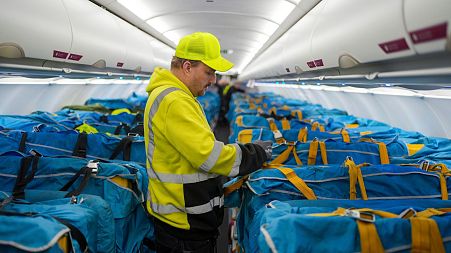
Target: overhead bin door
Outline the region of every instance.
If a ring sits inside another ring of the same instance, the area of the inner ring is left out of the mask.
[[[406,28],[412,42],[417,53],[421,54],[445,50],[447,41],[450,45],[451,29],[450,25],[451,19],[451,1],[447,0],[435,0],[431,1],[417,0],[404,0],[404,8]],[[451,46],[450,48],[447,50],[451,50]]]
[[[72,39],[70,25],[65,9],[61,0],[32,1],[24,0],[2,0],[0,10],[0,56],[11,58],[19,58],[24,57],[60,61],[64,61],[68,56]]]
[[[157,40],[153,40],[151,43],[153,48],[155,65],[160,67],[169,68],[172,57],[173,56],[175,55],[175,51],[171,48],[168,46]]]
[[[344,68],[352,67],[360,63],[366,63],[397,58],[414,55],[413,46],[410,41],[409,36],[405,29],[403,14],[403,0],[348,0],[346,1],[327,1],[325,6],[321,13],[321,17],[318,21],[314,29],[312,40],[312,60],[321,63],[316,69],[336,67],[340,66]]]
[[[115,20],[114,16],[110,13],[87,0],[62,0],[65,6],[72,26],[73,41],[69,56],[67,61],[71,63],[77,63],[90,65],[94,65],[98,67],[111,67],[116,68],[119,63],[123,63],[125,59],[125,42],[119,26]]]
[[[151,42],[152,38],[148,35],[120,19],[117,19],[120,26],[122,36],[125,42],[126,54],[122,66],[116,66],[126,69],[135,70],[136,72],[145,71],[151,71],[154,66],[154,57]]]
[[[283,37],[287,37],[283,51],[283,58],[284,69],[292,73],[299,73],[305,71],[315,70],[317,66],[320,67],[321,63],[311,55],[312,46],[311,43],[313,30],[318,22],[321,18],[320,15],[327,1],[322,1],[309,12],[288,31]]]

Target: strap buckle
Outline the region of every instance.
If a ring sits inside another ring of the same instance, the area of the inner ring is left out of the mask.
[[[407,209],[402,212],[398,215],[399,218],[406,219],[413,217],[415,217],[417,215],[417,211],[411,207]]]
[[[275,130],[274,132],[273,130],[274,139],[275,137],[276,142],[284,138],[283,137],[283,136],[279,130]]]
[[[350,209],[346,209],[344,215],[345,216],[349,217],[366,222],[374,223],[376,219],[375,215],[373,213],[367,212],[362,212],[355,210]]]
[[[86,166],[87,168],[91,169],[91,172],[94,173],[98,173],[98,167],[99,161],[90,160]]]
[[[128,136],[133,137],[137,137],[140,135],[137,133],[133,133],[131,132],[126,135]]]
[[[425,160],[421,161],[421,162],[419,166],[422,170],[427,171],[429,170],[430,162],[428,160]]]

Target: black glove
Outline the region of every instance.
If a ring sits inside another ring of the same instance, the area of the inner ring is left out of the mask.
[[[268,160],[272,158],[272,141],[267,140],[269,141],[256,140],[258,141],[254,141],[253,143],[258,145],[264,149],[266,155],[266,159]]]

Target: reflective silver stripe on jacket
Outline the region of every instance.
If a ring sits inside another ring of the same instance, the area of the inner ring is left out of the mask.
[[[165,183],[173,183],[182,184],[195,183],[205,181],[209,179],[219,177],[220,175],[208,173],[198,172],[200,173],[186,174],[175,174],[158,172],[158,173],[152,170],[148,170],[148,175],[150,179],[157,179],[162,182]]]
[[[171,88],[166,89],[159,94],[155,99],[152,105],[151,106],[149,113],[148,122],[149,136],[147,154],[147,159],[149,163],[150,167],[147,170],[150,178],[150,174],[153,170],[152,167],[152,163],[155,145],[154,147],[154,136],[152,128],[152,120],[156,113],[161,103],[165,96],[172,92],[180,89],[173,87],[169,87]]]
[[[223,142],[217,141],[215,140],[214,144],[213,149],[206,161],[202,164],[199,168],[206,172],[208,172],[213,168],[217,161],[220,155],[224,145]]]
[[[242,155],[242,151],[239,145],[235,143],[231,145],[234,145],[236,149],[236,155],[234,163],[232,169],[229,174],[228,176],[230,177],[234,177],[238,175],[239,171],[240,163],[241,165]]]
[[[178,207],[171,204],[167,205],[163,205],[154,203],[150,203],[153,211],[159,214],[165,215],[168,214],[177,213],[198,214],[202,214],[207,213],[211,211],[213,211],[214,207],[218,206],[221,207],[224,205],[224,197],[222,196],[220,197],[216,197],[212,199],[207,203],[201,205],[190,207]]]

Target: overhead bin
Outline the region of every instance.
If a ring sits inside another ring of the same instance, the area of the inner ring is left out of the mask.
[[[283,59],[282,63],[286,72],[299,73],[306,71],[315,70],[324,66],[320,58],[316,59],[311,55],[312,43],[312,36],[314,29],[321,18],[319,17],[327,1],[322,1],[309,12],[283,36],[286,37],[285,44],[283,51]]]
[[[405,0],[404,7],[406,29],[417,53],[421,54],[440,51],[445,51],[447,43],[451,46],[451,14],[450,16],[451,8],[451,1],[447,0],[436,0],[432,1],[414,0]],[[450,46],[447,50],[451,50]]]
[[[312,37],[312,61],[317,61],[321,64],[314,69],[339,67],[346,68],[353,67],[361,63],[367,63],[392,59],[414,55],[415,51],[404,26],[403,9],[403,0],[370,0],[366,1],[352,0],[346,1],[327,1],[315,28]]]
[[[67,62],[84,64],[89,65],[93,65],[97,67],[109,67],[116,68],[118,64],[125,62],[125,42],[119,26],[115,20],[113,15],[89,1],[82,1],[62,0],[65,6],[70,20],[73,36],[72,46],[70,50],[70,54],[67,59]]]
[[[32,64],[27,60],[31,58],[41,60],[37,65],[52,67],[54,61],[60,62],[69,69],[73,68],[76,64],[93,66],[99,68],[112,68],[130,70],[137,72],[151,72],[158,61],[164,61],[164,66],[168,67],[174,50],[116,16],[88,0],[73,1],[69,0],[47,0],[42,2],[21,0],[4,0],[0,9],[0,57],[22,59],[14,62],[19,66]],[[8,59],[0,62],[9,63]],[[154,51],[159,52],[154,55]]]
[[[155,39],[156,40],[152,40],[151,44],[154,51],[154,60],[155,66],[163,67],[165,68],[169,68],[170,66],[170,62],[175,53],[173,49],[159,41]]]
[[[23,0],[4,0],[1,2],[0,15],[0,57],[15,58],[24,58],[22,57],[59,61],[64,61],[68,56],[72,41],[72,37],[70,23],[64,6],[61,0],[31,1]]]
[[[123,38],[125,43],[126,55],[122,63],[117,65],[118,68],[131,69],[137,72],[144,71],[151,71],[153,66],[154,66],[153,53],[150,37],[146,34],[136,28],[130,28],[130,25],[124,21],[120,19],[116,21],[118,21],[121,31],[120,33]]]

